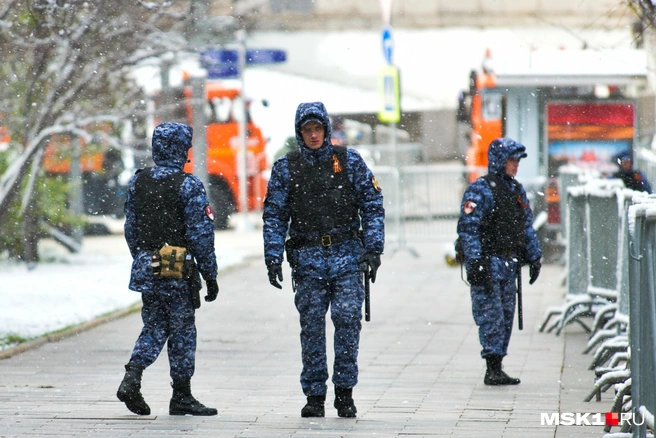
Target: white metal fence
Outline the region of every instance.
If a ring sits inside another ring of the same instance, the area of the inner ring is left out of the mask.
[[[563,305],[549,309],[540,331],[554,331],[558,334],[566,326],[574,322],[581,324],[591,335],[585,353],[595,350],[589,370],[594,370],[595,379],[592,391],[585,399],[601,401],[601,394],[611,388],[615,390],[611,411],[621,416],[630,415],[635,424],[628,421],[619,425],[619,431],[605,435],[607,438],[632,436],[636,438],[653,437],[656,402],[656,381],[654,340],[656,333],[656,196],[625,189],[620,180],[592,179],[582,185],[568,187],[566,220],[567,228],[567,294]],[[606,426],[605,431],[611,433],[611,426]],[[592,323],[582,322],[589,317]]]
[[[406,242],[419,241],[454,242],[457,236],[456,228],[462,196],[467,185],[467,173],[474,171],[481,172],[480,168],[467,167],[460,163],[428,164],[425,147],[418,143],[401,143],[396,145],[380,144],[355,146],[368,163],[383,190],[386,213],[386,237],[389,244],[403,246]]]
[[[372,166],[373,171],[383,190],[386,212],[386,235],[390,243],[398,243],[418,241],[454,242],[457,236],[456,228],[462,196],[467,185],[467,172],[471,169],[459,164],[433,164],[429,165],[408,165],[395,168],[388,166]]]

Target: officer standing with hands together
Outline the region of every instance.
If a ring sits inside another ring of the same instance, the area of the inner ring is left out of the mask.
[[[331,144],[331,125],[327,111],[321,102],[299,104],[295,119],[297,149],[280,158],[274,163],[264,204],[263,221],[265,260],[270,284],[281,289],[283,253],[286,248],[287,259],[292,268],[292,283],[295,287],[295,304],[300,316],[302,360],[301,387],[308,400],[301,412],[301,417],[324,417],[328,372],[326,353],[326,315],[329,308],[335,329],[334,340],[335,357],[332,378],[335,394],[334,406],[339,417],[355,417],[357,412],[352,395],[353,388],[358,382],[358,355],[364,294],[363,271],[368,270],[374,283],[384,247],[384,217],[383,196],[374,176],[357,151]]]
[[[155,362],[166,343],[168,353],[173,392],[169,407],[169,415],[217,415],[217,410],[203,405],[191,395],[190,380],[194,373],[197,336],[194,310],[200,306],[201,273],[207,285],[206,301],[213,301],[218,297],[217,265],[214,247],[214,216],[202,183],[196,176],[182,172],[192,145],[192,127],[179,123],[162,123],[154,129],[152,140],[152,154],[155,167],[138,170],[129,183],[127,199],[125,205],[125,238],[133,258],[129,288],[142,294],[142,310],[143,328],[135,344],[130,360],[125,366],[125,376],[117,392],[118,399],[125,403],[129,410],[140,415],[150,415],[150,409],[140,391],[143,370]]]
[[[621,179],[626,187],[632,190],[645,192],[651,195],[652,191],[652,188],[645,174],[638,170],[633,168],[633,160],[629,151],[623,151],[614,157],[619,167],[618,171],[613,174],[611,177]]]
[[[519,379],[508,376],[502,369],[502,358],[506,356],[512,330],[517,289],[517,274],[522,264],[528,263],[530,267],[530,285],[536,281],[540,272],[542,255],[536,233],[533,227],[533,215],[523,186],[515,179],[521,158],[527,157],[526,147],[509,138],[502,138],[492,141],[488,149],[488,174],[476,180],[468,186],[463,196],[457,230],[463,250],[468,280],[471,286],[471,293],[473,317],[479,329],[479,340],[482,346],[481,356],[486,360],[487,368],[484,379],[485,385],[515,385],[520,383]]]

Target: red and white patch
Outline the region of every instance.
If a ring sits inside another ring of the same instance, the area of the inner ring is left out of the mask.
[[[477,205],[477,204],[471,201],[466,201],[463,207],[463,210],[465,214],[471,214],[475,209]]]
[[[210,205],[207,205],[205,208],[205,212],[208,218],[213,221],[215,219],[213,211]]]
[[[374,189],[378,192],[381,192],[382,190],[382,189],[374,175],[372,178],[372,185]]]

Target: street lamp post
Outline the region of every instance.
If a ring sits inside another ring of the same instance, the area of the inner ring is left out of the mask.
[[[239,121],[239,150],[237,156],[237,162],[239,186],[239,202],[241,213],[241,220],[238,225],[239,229],[243,231],[249,230],[253,228],[247,217],[248,208],[247,195],[247,101],[245,89],[246,44],[246,30],[240,29],[235,34],[238,44],[238,53],[239,75],[241,83],[241,92],[242,114]]]
[[[206,126],[205,107],[206,103],[205,76],[199,75],[191,78],[192,98],[192,104],[194,143],[193,154],[194,158],[193,169],[194,174],[198,176],[206,189],[210,190],[207,168],[207,141]]]

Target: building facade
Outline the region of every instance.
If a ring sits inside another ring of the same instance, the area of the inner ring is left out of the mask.
[[[556,23],[561,26],[578,27],[614,28],[632,23],[636,18],[623,0],[406,0],[368,0],[364,1],[338,0],[218,0],[213,2],[213,9],[228,15],[255,17],[259,30],[285,30],[370,29],[379,28],[383,19],[382,4],[391,4],[391,22],[394,27],[405,28],[425,28],[467,26],[478,27],[501,26],[536,26]]]

